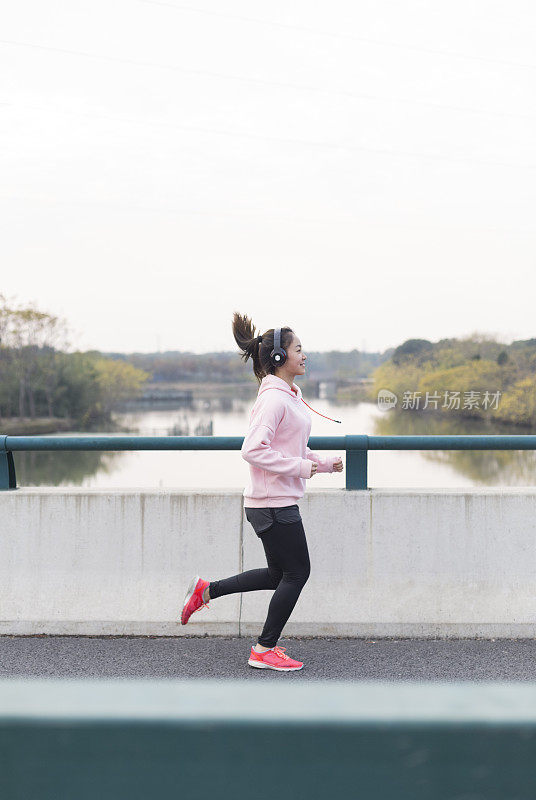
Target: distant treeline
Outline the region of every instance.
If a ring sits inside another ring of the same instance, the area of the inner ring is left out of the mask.
[[[209,381],[224,383],[235,383],[250,379],[254,380],[251,360],[244,364],[238,351],[197,354],[188,352],[168,351],[163,353],[134,353],[128,354],[112,352],[103,353],[106,357],[123,361],[150,373],[154,382]],[[307,350],[307,378],[334,379],[355,381],[370,376],[376,367],[392,353],[392,349],[383,353],[364,353],[355,349],[349,352],[330,351],[321,353]]]
[[[162,353],[68,352],[67,327],[61,319],[31,307],[13,308],[0,293],[0,418],[67,418],[79,429],[89,429],[110,421],[113,406],[140,395],[146,382],[195,382],[238,383],[254,380],[250,362],[244,363],[238,350],[200,354],[173,351]],[[409,339],[398,347],[377,353],[327,351],[321,353],[308,351],[308,380],[335,380],[347,385],[372,376],[374,382],[367,399],[375,400],[380,389],[390,390],[399,398],[398,409],[405,403],[415,411],[435,410],[449,414],[454,408],[460,416],[484,417],[522,425],[536,424],[536,339],[518,340],[508,346],[484,335],[475,334],[465,339],[443,339],[435,343],[424,339]],[[457,393],[459,406],[454,404]]]
[[[465,339],[443,339],[435,343],[424,339],[410,339],[395,349],[390,358],[373,372],[373,393],[375,397],[382,388],[397,394],[397,409],[401,409],[404,403],[412,403],[415,411],[437,411],[447,415],[455,412],[461,416],[491,419],[527,426],[536,424],[536,339],[517,340],[508,345],[496,341],[490,337],[475,334]]]

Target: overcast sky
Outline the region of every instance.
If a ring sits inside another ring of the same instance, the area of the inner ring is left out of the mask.
[[[230,327],[233,310],[248,314],[261,331],[277,325],[292,325],[307,350],[382,350],[414,337],[432,339],[482,332],[505,341],[536,336],[536,8],[532,2],[377,0],[276,0],[262,4],[244,0],[165,0],[21,0],[1,3],[0,56],[0,293],[65,318],[73,331],[73,347],[123,351],[186,350],[201,352],[236,349]]]

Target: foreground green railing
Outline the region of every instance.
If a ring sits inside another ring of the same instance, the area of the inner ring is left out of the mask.
[[[387,436],[347,435],[310,437],[309,446],[313,451],[324,450],[346,451],[346,490],[367,489],[367,457],[370,450],[536,450],[536,435],[433,435]],[[0,435],[0,490],[17,489],[13,452],[18,451],[98,450],[109,451],[134,450],[241,450],[244,437],[220,436],[178,436],[156,437],[130,436],[20,436]]]
[[[0,797],[10,800],[131,800],[183,798],[314,800],[337,797],[368,800],[532,800],[536,795],[536,684],[531,682],[356,682],[305,681],[301,672],[271,679],[264,673],[249,676],[249,680],[99,679],[0,679]]]

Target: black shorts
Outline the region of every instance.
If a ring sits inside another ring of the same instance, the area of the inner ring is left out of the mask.
[[[253,527],[257,535],[264,533],[270,529],[276,521],[281,524],[289,524],[301,521],[301,517],[298,504],[282,507],[270,507],[256,508],[246,507],[244,508],[247,519]]]

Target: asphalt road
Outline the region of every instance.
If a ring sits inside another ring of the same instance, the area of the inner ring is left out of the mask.
[[[24,636],[2,635],[0,639],[0,677],[16,677],[27,676],[72,678],[91,677],[214,679],[359,681],[364,680],[398,681],[536,681],[536,639],[413,639],[281,638],[278,643],[292,657],[304,661],[304,668],[298,672],[286,673],[251,668],[247,662],[253,639],[234,637],[157,637]]]

